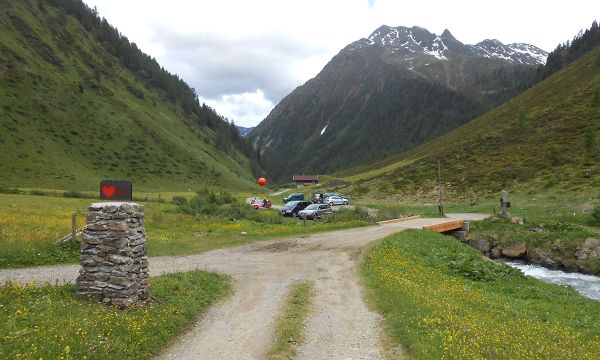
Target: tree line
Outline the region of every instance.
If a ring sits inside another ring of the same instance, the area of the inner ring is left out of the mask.
[[[593,21],[591,28],[585,31],[580,31],[572,40],[559,45],[549,54],[545,65],[538,67],[537,74],[537,80],[538,82],[548,77],[557,72],[583,55],[594,48],[600,45],[600,28],[597,21]]]

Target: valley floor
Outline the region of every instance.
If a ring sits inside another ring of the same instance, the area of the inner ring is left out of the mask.
[[[264,359],[274,335],[274,325],[284,303],[289,288],[298,281],[314,280],[314,307],[308,317],[305,328],[305,342],[299,346],[299,359],[379,359],[384,357],[381,342],[381,316],[369,309],[363,300],[361,283],[357,271],[359,255],[371,242],[396,232],[411,228],[419,228],[448,220],[447,219],[418,219],[390,224],[316,234],[308,236],[263,242],[234,248],[216,250],[197,255],[150,258],[151,275],[156,276],[164,273],[204,269],[229,274],[234,282],[234,295],[215,306],[169,348],[159,355],[159,359],[187,359],[200,357],[214,359]],[[7,281],[20,282],[74,282],[79,270],[79,265],[63,265],[26,269],[0,270],[0,283]]]

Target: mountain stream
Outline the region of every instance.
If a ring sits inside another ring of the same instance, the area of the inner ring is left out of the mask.
[[[596,276],[588,275],[577,273],[569,273],[558,270],[551,270],[537,265],[525,264],[521,262],[511,261],[505,261],[506,264],[512,267],[520,270],[525,274],[541,280],[548,283],[562,285],[568,285],[572,287],[581,294],[589,298],[600,301],[600,277]]]

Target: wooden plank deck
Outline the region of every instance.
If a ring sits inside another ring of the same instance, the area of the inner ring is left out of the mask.
[[[461,220],[452,220],[442,223],[427,226],[423,227],[423,229],[431,231],[440,233],[449,231],[462,229],[464,225],[464,220],[460,219]]]

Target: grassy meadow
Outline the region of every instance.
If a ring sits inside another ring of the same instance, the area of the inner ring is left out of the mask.
[[[387,238],[371,249],[366,256],[362,265],[362,273],[372,305],[384,316],[385,329],[395,347],[400,346],[414,359],[596,359],[600,349],[600,303],[583,297],[570,288],[547,284],[526,276],[506,265],[483,258],[478,251],[442,235],[420,231],[406,231]]]
[[[252,218],[233,219],[221,216],[191,215],[177,212],[178,206],[172,203],[173,197],[181,197],[185,195],[190,198],[196,193],[165,193],[160,197],[163,202],[151,201],[141,201],[145,206],[145,227],[147,236],[149,256],[176,255],[198,253],[218,248],[240,245],[252,242],[280,237],[307,234],[315,232],[367,225],[367,221],[345,216],[332,217],[330,221],[307,221],[306,225],[300,220],[281,217],[275,209],[251,211]],[[63,263],[75,263],[79,261],[79,244],[73,242],[62,245],[54,245],[56,241],[71,232],[71,213],[76,211],[79,229],[83,226],[89,204],[98,200],[83,198],[68,198],[53,196],[10,194],[0,194],[0,268],[23,267]]]
[[[164,275],[151,279],[153,302],[147,306],[134,307],[123,311],[97,303],[75,299],[75,285],[51,286],[22,285],[7,283],[0,286],[0,359],[146,359],[160,350],[213,303],[230,292],[230,281],[226,276],[199,271]]]

